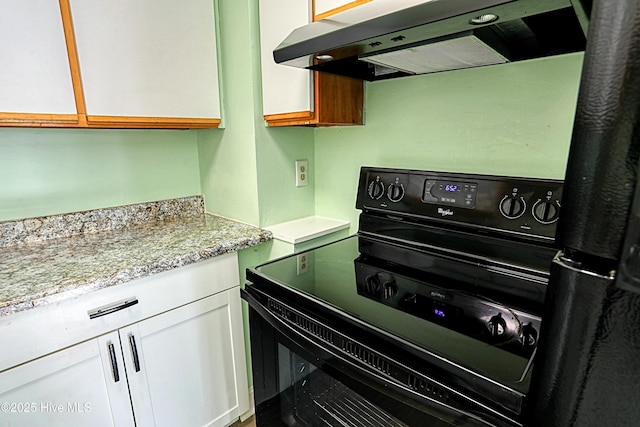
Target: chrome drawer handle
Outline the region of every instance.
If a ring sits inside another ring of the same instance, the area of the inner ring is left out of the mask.
[[[92,319],[110,314],[125,309],[134,305],[138,304],[138,299],[134,297],[121,301],[111,304],[92,310],[88,311],[89,318]]]

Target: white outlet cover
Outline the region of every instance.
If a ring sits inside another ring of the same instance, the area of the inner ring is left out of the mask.
[[[298,276],[307,272],[309,267],[309,259],[308,254],[299,254],[301,255],[297,255],[297,274]]]
[[[309,174],[308,165],[308,160],[298,160],[295,162],[296,172],[296,186],[299,187],[308,185],[308,172]]]

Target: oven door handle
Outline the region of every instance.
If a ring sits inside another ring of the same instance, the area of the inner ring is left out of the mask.
[[[443,416],[453,422],[459,423],[461,420],[465,420],[464,425],[477,426],[512,426],[520,424],[484,405],[478,402],[473,402],[494,415],[488,417],[486,413],[484,417],[490,419],[482,419],[467,411],[418,393],[412,389],[400,383],[394,382],[372,370],[359,365],[346,356],[322,343],[312,339],[294,328],[269,310],[260,300],[271,298],[249,285],[240,291],[242,298],[266,321],[280,333],[300,346],[300,340],[313,346],[341,361],[360,374],[378,384],[381,392],[388,393],[394,390],[393,394],[401,395],[395,398],[404,401],[409,395],[417,401],[428,401],[429,404],[421,403],[428,408],[438,408],[438,412]],[[461,398],[466,399],[466,397],[449,388],[449,392]],[[285,303],[278,301],[282,305],[288,307]]]

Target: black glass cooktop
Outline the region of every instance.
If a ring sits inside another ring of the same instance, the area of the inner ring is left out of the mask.
[[[340,315],[347,316],[397,339],[431,357],[443,360],[524,393],[528,390],[529,375],[539,328],[539,321],[534,308],[517,303],[523,299],[508,289],[510,283],[519,288],[525,279],[512,277],[479,264],[467,261],[458,263],[451,259],[445,260],[434,255],[423,254],[421,262],[425,265],[435,265],[434,274],[423,268],[418,269],[361,253],[360,248],[379,244],[356,235],[338,242],[303,253],[277,260],[249,270],[247,277],[256,287],[266,284],[322,305]],[[500,284],[488,288],[483,286],[484,281]],[[539,288],[541,283],[533,282],[533,289]],[[448,270],[453,274],[443,275]],[[497,286],[505,287],[502,292]]]

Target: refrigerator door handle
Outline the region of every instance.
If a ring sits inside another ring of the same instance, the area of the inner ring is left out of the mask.
[[[629,291],[640,293],[640,244],[632,244],[623,254],[623,258],[620,265],[620,270],[616,282],[616,286]]]
[[[640,294],[640,174],[638,174],[635,188],[633,201],[626,229],[626,233],[620,258],[619,273],[615,285],[619,288]]]
[[[616,278],[616,270],[611,270],[606,273],[585,268],[584,264],[571,258],[566,256],[561,250],[556,256],[553,261],[553,262],[558,264],[565,268],[590,276],[604,279],[612,281]]]

